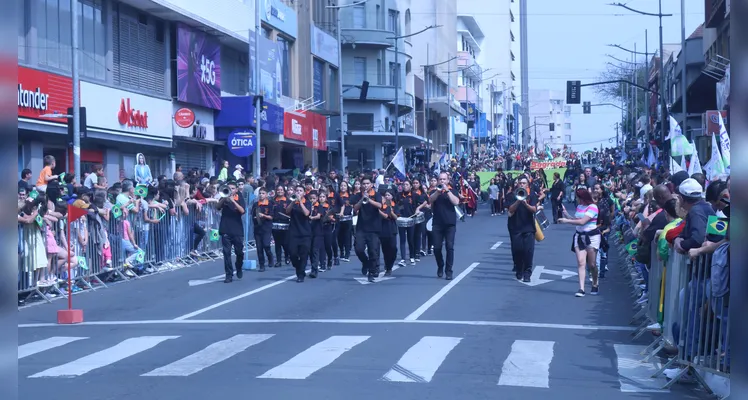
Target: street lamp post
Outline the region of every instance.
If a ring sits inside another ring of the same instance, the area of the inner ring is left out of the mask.
[[[79,76],[79,35],[78,16],[79,4],[78,0],[71,0],[71,28],[72,36],[71,40],[72,56],[72,84],[73,88],[72,92],[73,98],[72,106],[73,110],[72,116],[73,124],[73,145],[74,173],[80,177],[83,175],[80,164],[80,109]]]
[[[338,86],[340,95],[339,100],[340,130],[340,147],[341,151],[340,156],[341,173],[344,172],[347,165],[347,158],[345,144],[345,137],[347,130],[347,120],[344,114],[343,84],[342,51],[340,13],[340,9],[350,7],[361,5],[367,2],[367,0],[363,0],[349,4],[334,6],[326,6],[326,9],[332,9],[336,10],[336,35],[338,43]]]

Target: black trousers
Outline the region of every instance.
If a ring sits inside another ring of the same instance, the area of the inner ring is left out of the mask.
[[[298,237],[290,236],[289,241],[289,251],[291,262],[295,269],[297,278],[303,278],[305,275],[305,270],[306,262],[309,257],[311,242],[311,237]]]
[[[397,257],[397,235],[391,235],[389,236],[379,237],[384,261],[385,271],[391,271]]]
[[[530,276],[532,272],[532,267],[534,254],[535,240],[535,235],[532,231],[528,233],[511,233],[510,235],[512,255],[516,274],[519,276]]]
[[[414,226],[413,243],[413,253],[411,253],[414,257],[418,259],[420,258],[420,253],[419,255],[421,249],[422,239],[426,230],[425,227],[425,222],[423,223],[417,224]]]
[[[205,229],[197,223],[195,223],[193,227],[193,239],[192,246],[190,250],[193,251],[197,250],[198,247],[200,243],[203,239],[205,237],[206,233]]]
[[[275,252],[276,260],[279,264],[283,259],[282,255],[285,254],[285,258],[287,261],[290,257],[288,247],[288,241],[289,239],[288,230],[273,230],[272,235],[275,242]]]
[[[338,224],[336,231],[337,239],[337,243],[339,250],[340,257],[348,259],[350,256],[352,244],[352,221],[343,221]]]
[[[399,238],[400,238],[399,242],[401,259],[411,258],[415,258],[414,238],[415,226],[410,227],[398,227]],[[407,248],[409,256],[410,257],[406,257],[406,240],[407,242]]]
[[[338,237],[339,223],[335,223],[331,225],[331,237],[330,239],[332,255],[336,260],[339,256],[338,243]],[[328,259],[330,258],[328,255]]]
[[[501,211],[498,199],[492,199],[490,200],[491,204],[491,213],[493,214],[497,214],[501,212]]]
[[[234,266],[232,266],[232,246],[236,256],[235,269],[238,270],[242,268],[244,256],[243,249],[243,235],[234,235],[224,234],[221,235],[222,247],[222,251],[224,259],[224,266],[226,277],[232,277],[234,272]]]
[[[271,232],[261,232],[255,231],[254,235],[258,260],[259,267],[266,267],[265,259],[267,256],[267,265],[272,266],[274,262],[273,257],[271,246]]]
[[[433,225],[432,230],[434,249],[434,255],[437,263],[438,271],[444,271],[448,274],[452,273],[454,258],[454,242],[456,231],[456,225],[449,225],[441,226]],[[443,244],[446,248],[446,263],[442,253],[442,248]]]
[[[366,269],[369,276],[378,276],[379,272],[380,243],[380,239],[377,233],[364,232],[361,228],[356,233],[355,248],[355,252],[362,264],[362,267]]]
[[[557,223],[558,219],[563,217],[562,216],[562,209],[563,205],[562,201],[556,200],[556,198],[552,198],[551,201],[552,209],[553,223]]]
[[[312,247],[311,258],[310,256],[313,271],[317,271],[319,266],[331,266],[333,254],[332,245],[333,231],[332,226],[323,228],[323,232],[316,234],[312,237]]]

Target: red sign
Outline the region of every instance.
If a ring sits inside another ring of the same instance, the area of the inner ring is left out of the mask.
[[[179,127],[183,128],[187,128],[191,127],[194,123],[196,118],[195,113],[191,110],[187,108],[181,108],[176,111],[174,116],[175,122]]]
[[[147,129],[148,127],[148,115],[147,111],[145,112],[131,108],[130,102],[130,98],[122,98],[120,109],[117,115],[120,125],[131,127],[137,127]]]
[[[18,90],[17,94],[18,106],[18,116],[27,118],[40,119],[57,122],[65,122],[64,118],[56,118],[40,117],[41,115],[54,113],[67,114],[67,109],[72,106],[72,78],[18,66]]]
[[[706,119],[704,135],[711,135],[715,134],[719,135],[720,131],[719,120],[718,115],[718,111],[714,110],[709,110],[711,111],[706,111]],[[721,111],[723,122],[726,122],[727,115],[727,111]]]
[[[324,116],[311,112],[305,112],[284,113],[284,137],[290,139],[296,140],[304,142],[306,147],[324,151],[327,150],[327,122]]]
[[[546,169],[562,168],[566,168],[567,163],[564,159],[563,161],[532,161],[530,168],[531,170]]]

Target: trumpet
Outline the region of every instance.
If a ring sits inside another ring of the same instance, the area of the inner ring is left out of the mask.
[[[445,191],[446,189],[445,185],[441,184],[440,183],[437,187],[437,190],[440,191]]]
[[[515,196],[517,200],[522,201],[526,200],[527,196],[527,194],[526,190],[522,188],[518,188],[515,192]]]
[[[368,204],[369,200],[369,197],[363,197],[362,199],[362,203],[364,204]]]
[[[292,194],[289,198],[290,201],[294,203],[298,202],[299,200],[298,196],[297,196],[294,194]]]
[[[230,196],[231,194],[231,190],[229,186],[227,185],[222,185],[219,189],[218,193],[220,197],[221,198],[225,198]]]

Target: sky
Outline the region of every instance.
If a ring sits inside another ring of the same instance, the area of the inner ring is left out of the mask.
[[[528,34],[528,72],[530,89],[545,89],[566,91],[566,80],[580,80],[583,84],[595,82],[606,68],[606,61],[614,62],[606,53],[625,60],[630,60],[631,54],[606,45],[617,44],[626,48],[643,52],[645,45],[645,30],[648,30],[648,48],[650,53],[659,48],[659,22],[657,17],[634,14],[622,8],[607,5],[611,3],[621,2],[634,9],[654,13],[658,13],[658,0],[528,0],[527,30]],[[621,110],[608,106],[592,107],[592,114],[583,114],[581,105],[572,105],[572,148],[578,152],[600,146],[601,142],[607,147],[614,147],[616,141],[608,142],[609,138],[615,137],[615,123],[621,120]],[[681,42],[681,0],[662,0],[662,14],[674,14],[669,17],[663,17],[663,40],[664,44]],[[687,38],[704,20],[704,0],[685,0],[685,29]],[[593,104],[608,102],[597,96],[593,87],[582,87],[582,101],[589,101]],[[520,57],[517,55],[514,69],[519,81]]]

